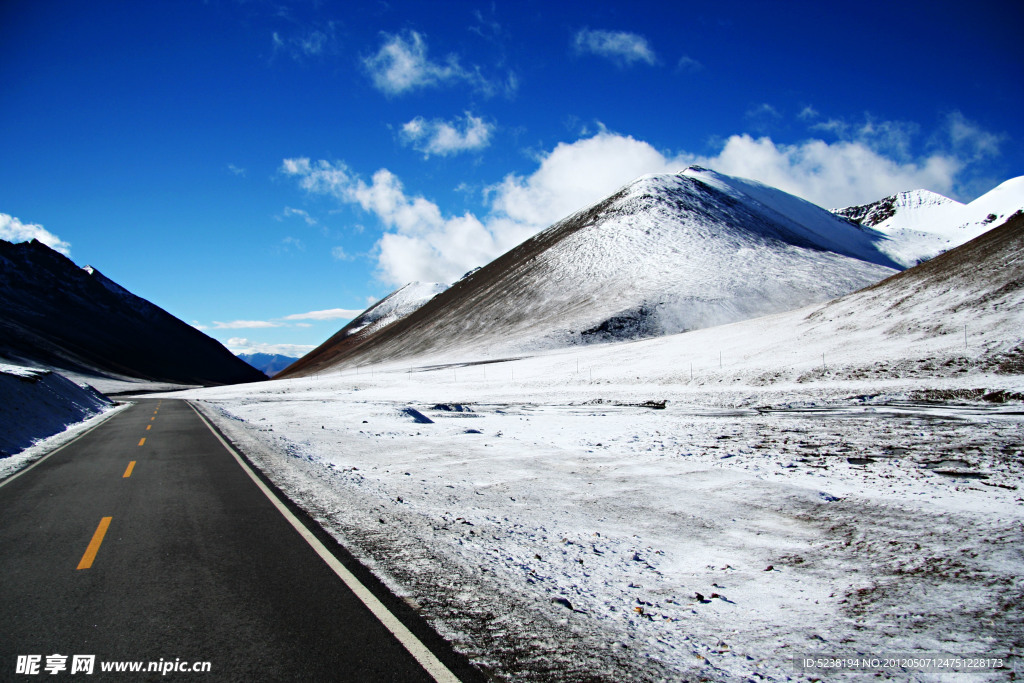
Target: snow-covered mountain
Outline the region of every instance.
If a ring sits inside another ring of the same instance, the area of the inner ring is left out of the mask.
[[[413,282],[405,285],[369,307],[311,353],[317,355],[316,368],[329,364],[333,359],[347,354],[349,350],[361,346],[367,339],[372,339],[379,330],[410,315],[446,289],[446,285],[439,283],[427,283]],[[279,377],[287,377],[298,371],[309,363],[308,354],[281,373]]]
[[[876,229],[890,238],[879,245],[881,250],[903,265],[909,267],[963,244],[1005,221],[1018,211],[1024,210],[1024,175],[1007,181],[966,205],[938,194],[925,190],[918,190],[902,192],[865,205],[834,209],[833,213],[859,224]]]
[[[260,371],[269,377],[273,377],[297,360],[297,358],[279,354],[254,353],[250,354],[239,354],[238,357],[256,369]]]
[[[915,349],[922,358],[938,359],[951,346],[958,352],[966,354],[968,331],[970,355],[989,364],[1009,363],[1017,374],[1024,369],[1024,240],[1024,212],[1018,212],[975,238],[919,265],[862,290],[828,303],[810,315],[800,325],[801,332],[809,337],[817,337],[819,344],[832,337],[853,345],[878,346],[895,342]]]
[[[141,379],[173,383],[210,385],[257,381],[266,377],[230,353],[220,343],[149,302],[127,291],[91,267],[79,268],[71,260],[37,241],[13,244],[0,240],[0,358],[15,365],[52,368],[83,375]]]
[[[563,220],[461,280],[397,322],[355,335],[341,331],[281,375],[293,377],[340,364],[373,363],[440,352],[455,347],[479,359],[574,344],[655,336],[726,323],[824,301],[864,287],[894,273],[901,265],[878,248],[885,236],[870,228],[856,225],[810,203],[763,184],[692,166],[678,174],[644,176],[602,201]]]
[[[429,283],[413,282],[405,285],[374,304],[350,322],[342,331],[346,336],[358,333],[369,334],[410,314],[447,288],[443,283]]]

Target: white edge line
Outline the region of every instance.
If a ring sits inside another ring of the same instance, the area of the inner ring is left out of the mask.
[[[252,470],[231,445],[217,432],[206,418],[192,403],[187,403],[236,461],[279,511],[321,558],[374,615],[399,641],[426,671],[439,683],[460,683],[460,679],[453,673],[366,588],[281,501]]]
[[[0,488],[6,485],[32,469],[60,451],[74,443],[104,423],[110,418],[118,414],[134,403],[126,403],[112,409],[97,417],[101,418],[94,424],[67,442],[40,457],[29,465],[18,470],[0,482]]]

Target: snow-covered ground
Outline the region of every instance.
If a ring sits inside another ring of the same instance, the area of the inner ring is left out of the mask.
[[[502,361],[464,362],[456,351],[417,365],[366,367],[330,375],[176,394],[195,399],[269,476],[476,662],[503,678],[520,680],[801,679],[823,675],[794,669],[794,655],[900,654],[1016,657],[1024,643],[1024,386],[1021,374],[1005,374],[1005,360],[1015,358],[1013,315],[964,334],[952,313],[948,330],[899,327],[881,313],[853,331],[842,313],[849,300],[742,323],[633,343],[591,346]],[[937,678],[938,674],[896,671],[896,678]]]

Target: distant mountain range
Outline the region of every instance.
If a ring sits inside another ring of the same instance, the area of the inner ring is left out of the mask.
[[[644,176],[602,201],[559,222],[429,299],[411,312],[374,327],[350,325],[280,375],[297,376],[336,367],[442,355],[456,349],[465,356],[486,359],[575,344],[656,336],[712,326],[827,301],[867,286],[963,242],[1000,223],[1024,205],[1024,179],[1014,179],[967,205],[926,192],[903,193],[867,206],[828,211],[770,186],[693,166],[676,175]]]
[[[938,194],[925,190],[917,190],[898,193],[870,204],[832,210],[835,214],[880,232],[888,238],[879,245],[882,250],[904,265],[910,267],[962,244],[1005,222],[1016,212],[1024,209],[1024,177],[1018,177],[1005,182],[966,205]]]
[[[238,357],[254,368],[262,372],[268,377],[273,377],[297,360],[297,358],[278,354],[255,353],[251,354],[239,354]]]
[[[242,361],[215,340],[149,302],[131,293],[90,267],[78,268],[71,260],[37,241],[13,244],[0,240],[0,359],[13,365],[41,367],[103,377],[138,379],[180,384],[217,385],[263,380],[265,376]]]
[[[556,223],[482,268],[472,271],[449,287],[435,283],[410,283],[373,305],[303,359],[261,354],[236,357],[216,341],[88,267],[82,268],[38,241],[15,244],[0,241],[0,362],[110,378],[207,385],[257,381],[269,375],[285,378],[356,365],[387,363],[411,358],[483,361],[582,344],[640,339],[705,328],[829,301],[885,281],[885,297],[897,297],[893,287],[909,287],[917,279],[885,279],[919,262],[951,264],[937,255],[957,252],[959,246],[1005,225],[1020,226],[1024,209],[1024,177],[1012,179],[966,205],[925,190],[905,191],[870,204],[828,211],[770,186],[693,166],[677,174],[643,176],[607,198]],[[975,248],[967,262],[997,283],[1006,279],[979,260],[988,252]],[[1017,272],[1003,254],[1003,273]],[[963,266],[956,282],[970,276]],[[1019,279],[1003,285],[1008,292]]]

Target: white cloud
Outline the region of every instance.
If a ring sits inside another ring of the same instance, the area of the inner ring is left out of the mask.
[[[421,117],[416,117],[402,126],[401,134],[402,140],[428,156],[432,154],[444,156],[461,152],[482,149],[488,145],[495,126],[465,111],[464,117],[450,122],[439,119],[426,120]]]
[[[398,35],[384,34],[384,42],[375,54],[363,59],[363,63],[375,86],[385,94],[396,95],[423,88],[444,86],[465,83],[487,96],[503,91],[510,96],[517,89],[517,79],[511,72],[504,83],[484,76],[479,67],[466,68],[462,66],[457,56],[451,53],[442,62],[431,60],[428,55],[428,50],[424,36],[416,31],[406,31]]]
[[[984,130],[978,125],[966,119],[960,111],[954,111],[947,116],[945,126],[954,150],[972,160],[977,160],[998,155],[1000,146],[1009,137],[1004,134],[995,134]]]
[[[252,354],[256,353],[277,354],[299,358],[312,351],[315,347],[311,345],[281,344],[271,344],[252,341],[246,338],[236,337],[227,340],[224,345],[235,354]]]
[[[783,117],[778,110],[772,105],[768,103],[762,103],[749,109],[745,115],[748,118],[758,119],[759,118],[781,119]]]
[[[669,172],[669,162],[664,155],[646,142],[608,132],[601,133],[572,143],[560,143],[549,153],[540,158],[539,168],[528,176],[510,174],[490,189],[491,203],[495,215],[525,226],[530,230],[542,228],[602,198],[638,176],[656,172]]]
[[[807,120],[812,120],[818,117],[819,113],[810,105],[806,105],[801,111],[798,115],[800,119]]]
[[[321,320],[352,319],[364,311],[361,310],[336,308],[296,314],[284,316],[281,320],[293,321],[294,320]]]
[[[246,169],[231,163],[230,162],[227,166],[228,171],[237,176],[244,177],[246,176]]]
[[[397,176],[386,169],[377,170],[369,183],[351,173],[344,164],[300,158],[284,160],[281,172],[297,177],[301,186],[310,192],[330,195],[345,203],[358,204],[362,209],[375,215],[385,227],[386,231],[377,244],[378,276],[387,283],[397,285],[412,281],[450,281],[495,256],[500,245],[507,248],[515,244],[496,240],[493,233],[471,214],[446,218],[437,205],[421,196],[409,196]]]
[[[349,261],[354,260],[354,257],[348,254],[345,249],[341,246],[336,246],[331,249],[331,253],[332,257],[336,260],[343,261]]]
[[[897,122],[868,121],[845,127],[845,139],[829,142],[815,137],[787,145],[766,137],[737,134],[724,140],[715,154],[671,153],[660,151],[647,142],[604,130],[593,136],[558,145],[538,157],[536,169],[526,175],[510,174],[486,190],[487,211],[479,217],[469,212],[459,216],[446,215],[438,205],[421,196],[408,194],[399,178],[387,169],[379,169],[368,183],[340,163],[286,158],[281,168],[309,192],[332,195],[340,201],[360,206],[378,218],[385,229],[376,246],[378,278],[394,287],[414,280],[451,282],[473,268],[485,264],[543,228],[599,200],[643,174],[677,172],[694,163],[722,172],[764,182],[828,208],[866,203],[903,190],[923,188],[953,197],[972,154],[992,148],[994,141],[974,125],[963,125],[955,118],[947,125],[949,138],[967,150],[961,155],[949,147],[914,156],[907,140],[913,127]]]
[[[951,156],[939,153],[917,160],[901,162],[883,155],[862,142],[843,141],[828,143],[821,140],[808,140],[792,145],[777,144],[767,137],[753,138],[748,135],[734,135],[728,139],[719,153],[713,156],[693,157],[692,162],[729,174],[758,180],[826,207],[839,207],[868,202],[904,190],[923,188],[947,195],[952,193],[956,177],[963,167],[963,162]]]
[[[13,243],[29,241],[34,239],[69,257],[71,245],[48,231],[41,225],[29,223],[23,223],[17,218],[4,213],[0,213],[0,239]]]
[[[703,64],[697,60],[686,55],[682,55],[679,59],[676,66],[677,71],[685,73],[694,73],[703,69]]]
[[[228,322],[214,321],[212,329],[256,329],[282,327],[281,323],[270,321],[237,320]]]
[[[338,51],[336,24],[332,21],[314,28],[310,27],[295,32],[289,36],[283,36],[278,32],[273,32],[271,38],[275,54],[282,52],[286,53],[294,59],[299,61],[309,58],[315,58]]]
[[[279,245],[277,245],[275,251],[278,253],[289,253],[293,250],[301,251],[305,251],[305,244],[301,239],[291,236],[286,236],[281,241]]]
[[[193,326],[202,330],[210,329],[219,330],[250,329],[262,329],[286,327],[309,327],[309,324],[294,321],[319,321],[345,319],[352,319],[364,311],[360,309],[349,309],[335,308],[288,315],[270,320],[238,320],[226,322],[216,321],[210,327],[193,322]]]
[[[301,217],[308,225],[313,226],[317,225],[317,220],[311,216],[307,211],[286,206],[281,215],[275,217],[279,220],[295,216]]]
[[[582,29],[574,37],[573,44],[575,51],[580,54],[590,53],[605,57],[622,66],[631,66],[636,63],[641,62],[653,65],[657,64],[657,59],[653,51],[644,37],[631,32],[602,30]]]

